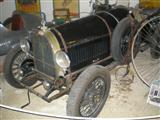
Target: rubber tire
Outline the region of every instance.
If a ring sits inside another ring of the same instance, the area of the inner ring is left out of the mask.
[[[124,64],[124,55],[122,54],[121,47],[121,40],[122,36],[124,36],[126,30],[132,27],[131,26],[131,25],[129,17],[125,17],[127,18],[122,19],[116,27],[113,33],[111,43],[111,53],[114,60],[120,64]]]
[[[4,76],[7,82],[8,83],[13,87],[21,89],[25,88],[19,84],[16,80],[12,74],[11,67],[14,60],[17,55],[18,54],[23,51],[21,50],[20,46],[18,46],[16,47],[11,49],[8,53],[5,59],[4,66],[4,71],[3,69],[4,73]],[[26,86],[31,86],[36,83],[36,80],[32,80],[28,81],[25,81],[24,84],[28,85]]]
[[[80,115],[79,110],[80,103],[81,99],[83,96],[85,92],[85,91],[88,86],[92,81],[93,80],[97,77],[100,76],[106,80],[106,93],[103,100],[102,101],[100,105],[96,111],[90,116],[87,117],[97,117],[100,112],[102,109],[108,97],[110,89],[111,80],[109,72],[103,67],[98,65],[94,65],[89,67],[84,71],[82,72],[74,83],[69,94],[69,96],[67,102],[67,106],[66,111],[67,109],[67,115],[69,116],[84,117]]]

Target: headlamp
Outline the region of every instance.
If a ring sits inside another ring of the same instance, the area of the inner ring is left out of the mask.
[[[70,60],[68,56],[65,52],[61,51],[58,51],[55,56],[56,56],[56,62],[61,68],[66,69],[70,66]]]
[[[23,52],[29,52],[30,50],[30,43],[27,41],[29,40],[23,39],[21,40],[20,41],[20,46]]]

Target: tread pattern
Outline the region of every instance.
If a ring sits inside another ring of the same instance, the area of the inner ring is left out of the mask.
[[[108,71],[103,67],[98,65],[95,65],[91,66],[81,73],[75,82],[71,89],[67,103],[67,115],[70,116],[81,116],[79,112],[79,107],[80,101],[83,96],[83,95],[85,92],[85,90],[92,81],[92,80],[98,76],[102,76],[105,77],[106,83],[107,83],[106,90],[106,94],[105,99],[104,99],[102,104],[101,105],[97,110],[92,116],[88,116],[91,117],[96,117],[99,113],[103,107],[108,96],[110,88],[110,75]]]

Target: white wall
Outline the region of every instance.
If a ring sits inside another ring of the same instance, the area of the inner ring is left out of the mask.
[[[139,0],[130,0],[130,7],[135,7],[139,2]]]
[[[41,12],[44,12],[45,13],[47,17],[47,21],[49,21],[53,20],[53,0],[39,0],[41,1],[40,5],[41,3]]]
[[[4,2],[0,2],[0,21],[3,21],[7,18],[11,16],[13,11],[16,9],[15,6],[15,1],[13,0],[4,0]]]
[[[90,0],[80,0],[80,4],[79,2],[80,6],[80,16],[82,17],[88,15],[91,10],[91,7],[89,3]]]
[[[15,4],[15,0],[4,0],[4,2],[0,2],[0,21],[2,21],[2,22],[7,18],[11,16],[13,11],[16,9]],[[40,5],[41,3],[41,11],[45,13],[46,13],[47,19],[47,21],[49,21],[53,20],[53,0],[39,0],[41,1]],[[89,8],[89,0],[80,0],[80,12],[90,12],[91,8]],[[83,13],[82,15],[87,15]]]
[[[118,5],[122,5],[127,6],[129,5],[129,7],[133,7],[137,5],[139,2],[139,0],[118,0]],[[112,4],[116,3],[117,0],[110,0],[109,3]]]
[[[86,16],[89,11],[90,13],[92,9],[89,3],[91,1],[89,0],[80,0],[80,9],[81,17]],[[118,5],[122,5],[126,6],[130,5],[128,6],[132,7],[136,6],[139,2],[139,0],[118,0]],[[109,4],[115,4],[117,0],[109,0]],[[99,0],[103,3],[105,1],[103,0]],[[91,0],[94,1],[96,0]]]
[[[4,0],[4,2],[0,2],[0,21],[2,21],[2,22],[7,18],[11,16],[13,11],[16,9],[15,6],[15,0]],[[40,0],[41,2],[41,11],[45,13],[46,13],[47,19],[47,21],[49,21],[53,20],[53,0]],[[91,6],[89,5],[89,1],[91,0],[80,0],[80,9],[81,17],[84,16],[88,15],[86,14],[89,13],[91,10]],[[127,6],[128,4],[128,0],[117,0],[119,1],[118,4],[125,5]],[[130,0],[130,4],[131,2],[130,6],[134,7],[138,2],[140,0]],[[111,4],[115,3],[116,0],[110,0],[110,4]],[[104,0],[100,0],[102,1]]]
[[[0,2],[0,21],[2,21],[2,22],[7,18],[11,16],[13,11],[16,10],[15,0],[4,0],[4,2]],[[52,16],[53,11],[53,7],[52,0],[41,0],[41,11],[46,13],[48,22],[49,20],[53,20],[53,14]]]

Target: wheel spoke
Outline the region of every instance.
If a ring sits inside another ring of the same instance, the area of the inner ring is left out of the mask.
[[[132,58],[133,67],[139,78],[149,87],[153,80],[155,80],[160,79],[160,51],[156,48],[160,41],[160,21],[160,16],[157,16],[157,17],[147,21],[138,31],[134,38],[134,40],[132,44],[131,54]],[[135,53],[135,49],[139,49],[141,45],[139,47],[137,45],[138,41],[140,44],[142,44],[142,40],[143,41],[147,42],[145,44],[149,46],[149,47],[142,52],[141,51],[137,51],[136,56],[134,55]],[[156,55],[156,57],[152,57],[152,54]]]
[[[98,78],[92,82],[89,86],[84,95],[81,101],[80,108],[80,112],[82,115],[83,116],[89,116],[94,113],[95,109],[96,110],[103,98],[105,93],[104,92],[106,88],[105,89],[105,84],[102,78]]]
[[[11,67],[12,73],[15,79],[19,81],[21,81],[25,76],[26,78],[26,75],[32,72],[31,69],[32,68],[34,64],[33,65],[33,61],[28,55],[28,58],[26,54],[22,52],[23,53],[19,53],[17,56],[17,57],[13,62],[12,66]],[[30,67],[28,68],[24,67],[27,66],[26,65]]]

